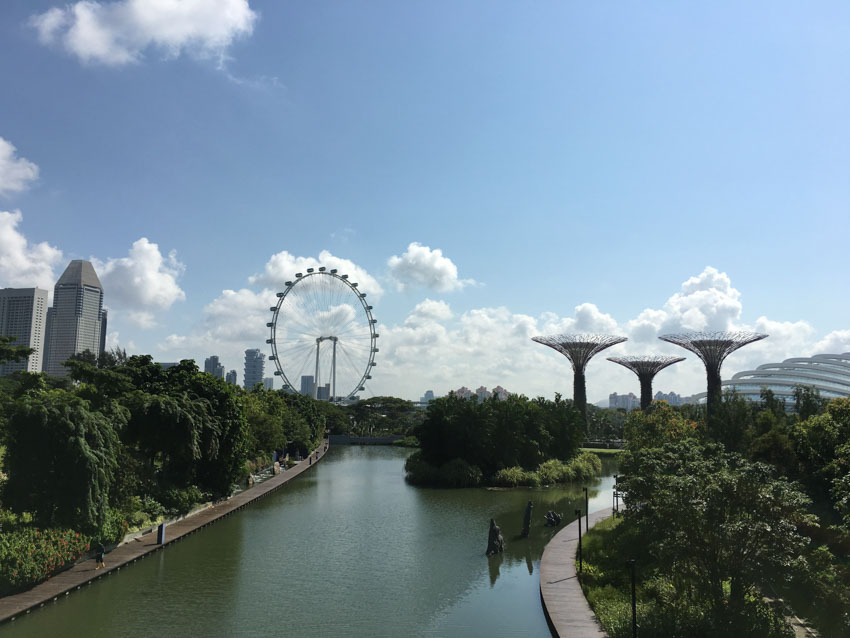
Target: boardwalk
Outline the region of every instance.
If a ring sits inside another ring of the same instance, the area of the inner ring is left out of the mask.
[[[114,576],[124,567],[215,522],[240,510],[271,493],[310,468],[325,452],[323,446],[312,455],[312,461],[308,458],[288,470],[236,495],[229,499],[167,526],[166,531],[166,542],[162,545],[156,544],[156,531],[119,546],[105,556],[107,568],[95,571],[95,561],[91,559],[84,561],[25,592],[0,598],[0,624],[11,621],[20,616],[81,588],[95,580]]]
[[[575,562],[577,557],[578,539],[578,521],[574,521],[559,532],[546,546],[540,563],[540,588],[544,611],[554,635],[563,638],[576,638],[607,637],[586,600],[576,576]],[[591,527],[601,520],[612,515],[611,507],[590,514],[589,518]],[[582,533],[584,533],[584,517],[582,517]]]

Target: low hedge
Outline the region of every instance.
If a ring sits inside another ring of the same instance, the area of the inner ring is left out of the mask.
[[[11,531],[4,531],[0,536],[0,595],[8,595],[31,587],[47,579],[67,565],[72,565],[76,560],[90,549],[91,539],[71,529],[42,529],[35,527],[22,527]]]

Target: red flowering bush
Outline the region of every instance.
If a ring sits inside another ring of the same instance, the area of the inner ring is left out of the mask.
[[[70,529],[41,529],[34,527],[22,527],[15,530],[0,534],[0,595],[5,595],[28,588],[46,579],[67,564],[71,564],[90,548],[90,538]]]

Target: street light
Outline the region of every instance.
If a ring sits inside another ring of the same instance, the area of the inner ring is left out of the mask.
[[[588,486],[583,488],[585,499],[585,513],[586,515],[585,528],[586,532],[589,528],[589,509],[588,490]]]
[[[576,509],[575,512],[577,518],[579,537],[578,536],[579,560],[580,565],[579,568],[579,572],[582,573],[583,571],[583,564],[581,530],[581,513],[580,509]]]
[[[631,592],[632,614],[632,634],[633,638],[637,637],[636,608],[635,570],[635,559],[630,559],[626,562],[630,569],[631,581]]]

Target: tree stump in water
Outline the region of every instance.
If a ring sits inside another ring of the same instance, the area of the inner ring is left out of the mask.
[[[490,524],[488,543],[486,554],[488,556],[505,551],[504,550],[505,542],[501,534],[501,531],[494,519],[491,519]]]

